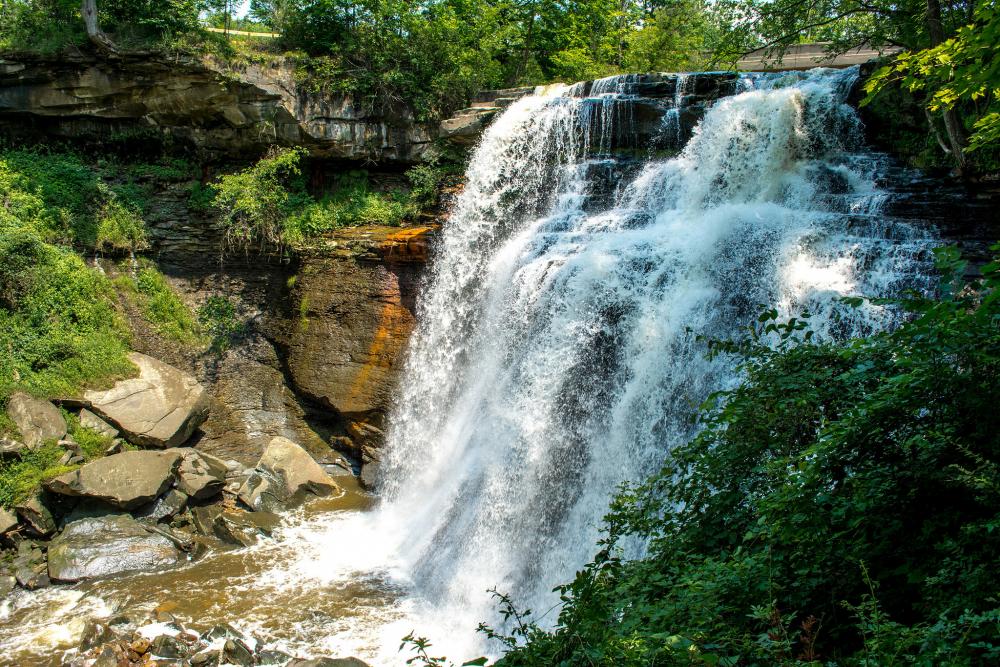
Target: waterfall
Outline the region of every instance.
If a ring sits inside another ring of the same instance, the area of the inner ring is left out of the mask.
[[[838,299],[847,295],[884,296],[924,284],[932,234],[879,213],[887,195],[877,186],[886,160],[865,150],[856,113],[844,102],[858,71],[813,70],[807,73],[742,76],[729,95],[711,103],[682,148],[680,125],[689,86],[678,76],[662,111],[661,133],[675,150],[660,155],[615,151],[616,137],[633,135],[636,78],[619,77],[538,94],[519,100],[491,125],[470,160],[465,187],[445,228],[419,307],[419,326],[412,340],[398,401],[391,418],[382,477],[382,523],[398,534],[400,552],[417,590],[445,623],[466,634],[493,615],[487,589],[495,586],[540,614],[557,602],[551,587],[567,580],[591,557],[608,501],[621,481],[642,479],[661,465],[674,445],[693,435],[690,417],[708,393],[738,382],[730,360],[708,361],[694,334],[732,338],[768,303],[787,315],[808,309],[817,336],[863,336],[892,324],[893,311],[871,305],[852,311]]]

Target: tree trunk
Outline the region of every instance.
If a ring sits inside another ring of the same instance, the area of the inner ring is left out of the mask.
[[[81,14],[82,14],[89,40],[101,51],[107,53],[117,53],[118,50],[116,46],[101,29],[99,25],[97,5],[95,0],[82,0]]]
[[[965,146],[964,131],[954,107],[943,111],[943,119],[951,156],[955,161],[957,169],[961,173],[967,171],[968,163],[964,150]],[[940,5],[938,0],[926,0],[926,20],[931,47],[936,47],[945,41]]]

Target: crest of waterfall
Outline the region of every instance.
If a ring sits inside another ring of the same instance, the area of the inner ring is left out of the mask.
[[[608,502],[621,481],[640,480],[661,465],[674,445],[692,436],[691,416],[708,393],[739,381],[729,360],[707,360],[695,333],[720,338],[737,336],[766,303],[789,315],[808,309],[818,337],[862,336],[891,325],[895,313],[873,305],[851,310],[838,299],[848,295],[884,296],[923,286],[933,234],[881,214],[886,195],[877,187],[885,164],[862,146],[859,121],[845,100],[858,72],[815,70],[805,73],[743,76],[731,93],[711,103],[698,124],[682,131],[690,91],[685,77],[676,77],[673,96],[663,104],[660,132],[671,150],[621,152],[621,137],[633,134],[636,78],[620,77],[554,90],[519,100],[490,126],[470,161],[465,188],[446,225],[422,299],[397,404],[391,416],[381,476],[383,498],[378,521],[396,534],[415,587],[445,625],[453,621],[464,633],[492,617],[491,586],[512,594],[518,605],[543,612],[557,602],[551,587],[567,580],[591,557]]]

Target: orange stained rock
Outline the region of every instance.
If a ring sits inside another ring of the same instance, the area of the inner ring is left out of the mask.
[[[387,262],[427,262],[429,250],[429,236],[438,226],[420,226],[406,228],[387,236],[378,246]]]
[[[372,373],[377,369],[383,369],[391,367],[412,327],[412,318],[408,311],[398,302],[398,293],[384,295],[390,298],[382,307],[373,339],[366,353],[364,361],[354,378],[347,394],[347,404],[355,404],[362,402],[371,391]]]

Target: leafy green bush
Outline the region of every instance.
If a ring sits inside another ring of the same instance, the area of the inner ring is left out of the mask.
[[[17,459],[5,461],[0,459],[0,506],[9,508],[27,498],[38,489],[42,481],[73,470],[79,466],[60,466],[59,462],[65,450],[53,441],[51,441],[24,453]]]
[[[189,345],[196,345],[201,343],[201,330],[191,310],[180,298],[168,282],[163,274],[151,265],[146,265],[139,270],[135,278],[120,276],[115,282],[135,299],[145,319],[162,335],[172,340]]]
[[[983,280],[962,286],[963,265],[952,250],[943,250],[938,261],[947,276],[938,299],[912,297],[899,302],[913,317],[895,331],[844,343],[820,343],[809,338],[805,321],[778,322],[775,310],[764,314],[745,342],[710,341],[710,354],[739,354],[746,380],[743,386],[711,396],[699,416],[702,429],[694,439],[674,450],[665,469],[640,486],[626,487],[614,501],[597,557],[571,583],[559,588],[564,604],[555,629],[549,633],[519,619],[512,636],[483,628],[512,649],[499,663],[508,667],[554,665],[981,665],[1000,661],[1000,605],[994,580],[1000,561],[1000,382],[1000,262],[985,266]],[[623,560],[620,545],[635,538],[649,545],[645,558]],[[518,614],[508,599],[500,597],[506,615]],[[777,349],[764,344],[767,336],[781,339]]]
[[[301,179],[300,160],[305,153],[304,148],[276,149],[250,167],[240,172],[222,177],[217,184],[213,204],[221,213],[222,221],[226,228],[226,244],[231,248],[246,251],[255,246],[262,250],[269,248],[281,249],[290,242],[285,224],[288,217],[302,202],[303,185]]]
[[[140,214],[135,209],[115,200],[111,200],[105,204],[98,217],[96,240],[96,248],[100,250],[119,251],[124,251],[132,255],[149,247],[147,239],[146,225]]]

